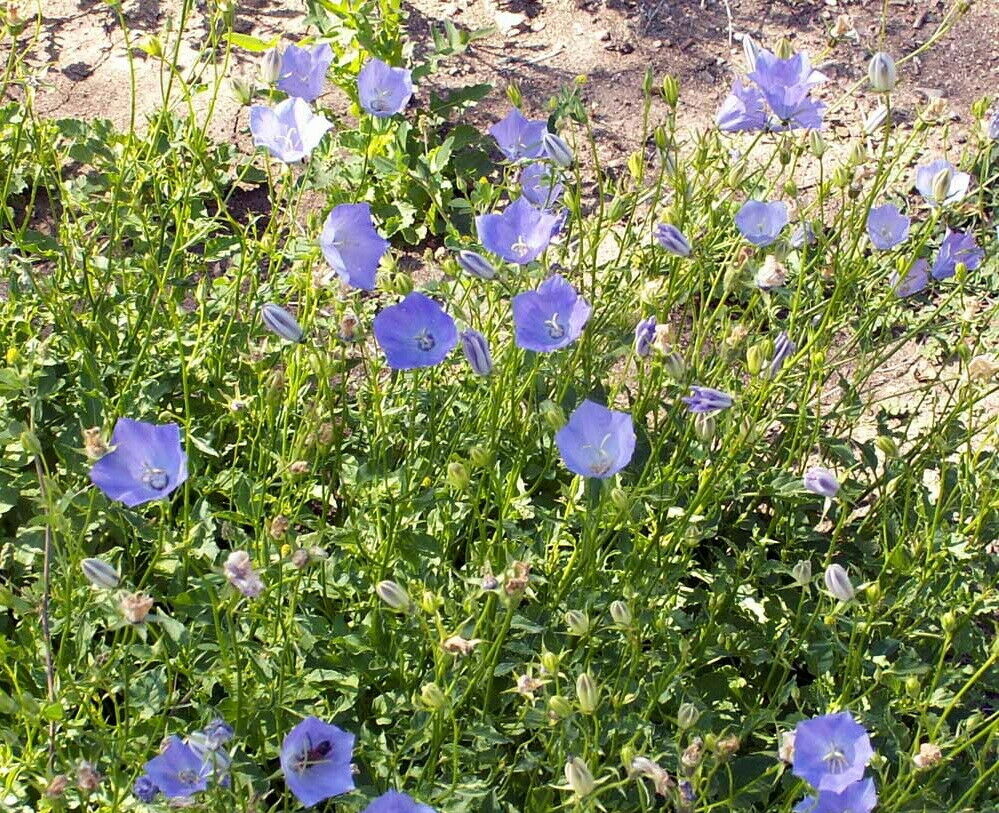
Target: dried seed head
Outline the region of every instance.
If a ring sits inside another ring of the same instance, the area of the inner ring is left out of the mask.
[[[272,538],[276,540],[283,539],[290,526],[290,522],[286,516],[280,514],[273,517],[270,521],[268,528],[269,533]]]
[[[92,427],[83,430],[83,436],[85,452],[90,459],[97,460],[109,451],[108,446],[101,436],[101,429],[98,427]]]
[[[153,605],[154,601],[151,597],[143,593],[127,593],[120,601],[120,609],[126,621],[131,624],[141,624],[145,621]]]

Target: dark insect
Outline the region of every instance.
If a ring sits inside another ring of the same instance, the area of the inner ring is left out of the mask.
[[[327,740],[323,740],[315,746],[309,748],[306,754],[306,762],[310,764],[323,761],[331,750],[331,743]]]

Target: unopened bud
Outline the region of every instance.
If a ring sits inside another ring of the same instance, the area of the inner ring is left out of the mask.
[[[808,137],[809,149],[816,158],[821,158],[827,150],[827,145],[820,132],[816,129],[808,130]]]
[[[460,267],[469,275],[483,280],[490,280],[496,277],[496,270],[492,264],[484,257],[476,252],[469,250],[460,250],[457,255],[457,261]]]
[[[553,430],[559,430],[565,425],[566,421],[563,410],[551,400],[546,399],[539,404],[539,411],[544,422]]]
[[[615,624],[621,627],[630,627],[633,620],[632,614],[627,604],[621,600],[616,600],[611,603],[609,608],[611,617]]]
[[[265,85],[272,85],[277,82],[281,75],[282,56],[277,48],[270,48],[262,57],[260,61],[259,72],[260,81]]]
[[[888,458],[896,458],[899,454],[899,449],[897,444],[890,436],[880,435],[875,438],[874,443],[877,448]]]
[[[571,149],[565,140],[546,129],[542,135],[541,143],[544,153],[555,163],[562,167],[569,167],[574,162],[573,154]]]
[[[433,711],[439,711],[447,706],[447,700],[441,688],[435,683],[428,683],[421,688],[420,695],[421,702],[429,709]]]
[[[631,509],[631,501],[626,491],[620,487],[614,487],[611,491],[610,495],[612,504],[622,513],[628,513]]]
[[[585,714],[591,714],[598,708],[600,692],[598,687],[587,672],[580,674],[576,681],[576,690],[578,703],[581,711]]]
[[[938,171],[932,180],[931,190],[932,198],[938,202],[943,202],[949,197],[952,183],[953,183],[953,170],[948,166]]]
[[[400,612],[409,612],[412,608],[412,603],[407,593],[400,585],[393,581],[389,580],[384,580],[377,584],[375,590],[379,598],[391,609]]]
[[[467,468],[460,462],[451,462],[447,468],[447,481],[450,486],[458,491],[464,491],[470,485],[470,477]]]
[[[850,602],[855,596],[855,592],[846,570],[839,564],[830,564],[824,574],[824,582],[827,589],[834,597],[844,602]]]
[[[689,702],[685,702],[680,705],[677,714],[677,723],[680,729],[684,730],[690,728],[695,725],[700,716],[700,712],[694,704]]]
[[[554,675],[558,674],[560,659],[557,654],[548,650],[544,650],[541,655],[539,660],[543,671],[550,675]]]
[[[468,454],[470,462],[477,468],[484,468],[489,466],[492,462],[492,455],[483,446],[475,445],[469,449]]]
[[[920,682],[917,676],[913,675],[909,675],[904,682],[904,686],[907,693],[913,698],[915,698],[919,696],[921,689]]]
[[[716,434],[717,424],[714,415],[707,413],[699,413],[695,416],[694,423],[694,431],[699,440],[704,443],[710,443]]]
[[[252,101],[255,93],[255,89],[252,82],[239,77],[232,77],[230,80],[230,88],[233,99],[242,105],[249,105]]]
[[[769,360],[770,356],[770,348],[766,342],[759,342],[748,347],[746,353],[747,369],[751,375],[758,375],[761,371],[765,361]]]
[[[794,47],[790,40],[786,37],[782,37],[779,41],[775,50],[775,53],[778,58],[783,60],[790,59],[794,56]]]
[[[266,303],[261,309],[261,317],[266,327],[280,337],[290,342],[304,342],[304,332],[295,318],[285,309],[275,303]]]
[[[800,560],[792,567],[792,576],[796,585],[803,588],[810,585],[812,577],[812,566],[810,560]]]
[[[563,719],[571,716],[573,712],[573,708],[570,702],[564,697],[560,695],[554,695],[549,698],[548,703],[549,710],[556,718]]]
[[[671,108],[675,108],[678,103],[680,89],[678,80],[672,75],[667,75],[663,78],[662,87],[664,100]]]
[[[585,636],[591,631],[591,623],[587,614],[578,610],[570,610],[565,613],[565,620],[570,634],[578,636]]]
[[[891,56],[884,52],[879,52],[874,54],[870,61],[868,75],[872,90],[878,93],[889,93],[893,91],[897,82],[897,71],[894,61]]]
[[[577,757],[572,757],[565,765],[565,775],[567,783],[577,797],[582,798],[592,793],[596,786],[593,776],[585,762]]]
[[[81,568],[86,578],[94,587],[107,590],[113,590],[118,586],[120,578],[114,567],[99,558],[85,558],[81,563]]]
[[[686,373],[686,367],[683,358],[675,351],[668,351],[663,354],[663,366],[665,370],[675,382],[680,383],[685,379]]]
[[[520,108],[522,104],[522,95],[519,86],[515,83],[511,82],[506,87],[505,91],[508,99],[514,107]]]
[[[941,615],[940,620],[941,627],[946,633],[951,634],[956,630],[958,623],[957,617],[952,611],[947,611]]]

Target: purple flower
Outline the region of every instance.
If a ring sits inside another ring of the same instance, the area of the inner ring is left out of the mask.
[[[791,248],[800,249],[805,246],[814,244],[817,240],[814,228],[810,222],[804,222],[795,229],[789,241]]]
[[[133,786],[133,794],[136,798],[145,803],[151,803],[159,792],[159,789],[148,774],[143,774],[137,778]]]
[[[727,96],[717,114],[716,123],[721,130],[726,132],[757,131],[763,130],[767,125],[767,113],[764,106],[765,102],[763,94],[755,87],[751,85],[745,85],[737,79],[733,85],[731,93]]]
[[[233,727],[220,717],[216,717],[203,729],[203,733],[207,740],[210,748],[217,748],[229,741],[234,736],[234,731]]]
[[[867,230],[870,239],[875,248],[882,250],[888,250],[902,242],[907,238],[910,226],[910,218],[902,214],[897,207],[891,204],[886,204],[870,210],[867,221]]]
[[[901,279],[897,273],[893,273],[889,281],[894,288],[896,295],[903,298],[913,295],[925,289],[928,283],[930,270],[929,263],[924,259],[918,259]]]
[[[829,714],[799,722],[795,729],[795,745],[792,764],[792,770],[795,775],[807,781],[820,792],[827,791],[841,793],[849,786],[862,778],[866,767],[874,753],[866,730],[847,712]]]
[[[853,783],[839,793],[828,791],[820,791],[817,796],[808,796],[794,807],[794,813],[870,813],[877,804],[877,795],[873,780],[869,777]]]
[[[487,214],[476,217],[476,226],[480,242],[485,248],[512,263],[523,265],[535,260],[546,248],[560,223],[559,216],[545,212],[532,206],[523,196],[511,203],[501,214]]]
[[[455,346],[458,340],[457,328],[453,319],[431,298],[419,292],[412,292],[400,303],[382,309],[373,320],[373,331],[376,339],[392,369],[403,370],[433,366],[441,362]]]
[[[569,470],[585,477],[609,478],[629,463],[634,451],[636,437],[631,416],[627,413],[613,410],[589,400],[584,400],[569,417],[568,423],[556,433],[555,440],[563,461]]]
[[[726,409],[733,405],[733,397],[726,393],[712,388],[695,385],[691,387],[691,395],[681,399],[687,406],[690,413],[711,413]]]
[[[692,250],[691,244],[684,234],[675,225],[664,223],[656,226],[654,234],[656,239],[662,247],[672,254],[683,257],[688,257]]]
[[[818,128],[822,126],[822,115],[825,105],[809,98],[811,88],[825,81],[825,75],[812,69],[806,54],[799,53],[787,59],[780,59],[774,53],[762,48],[756,52],[755,70],[747,75],[757,85],[781,125],[770,129]]]
[[[406,794],[395,791],[389,791],[374,800],[364,809],[363,813],[436,813],[434,809],[424,804],[416,802]]]
[[[636,355],[642,358],[648,357],[651,351],[652,343],[655,337],[657,325],[657,321],[654,315],[640,321],[636,326],[634,338],[634,347]]]
[[[543,154],[560,166],[563,167],[570,167],[573,161],[573,154],[567,142],[559,136],[551,132],[546,129],[542,134],[542,150]]]
[[[188,478],[187,459],[180,442],[180,427],[174,423],[158,425],[120,417],[115,425],[111,440],[114,450],[99,459],[90,470],[90,480],[108,497],[132,507],[151,501],[165,498]]]
[[[376,58],[370,58],[364,65],[358,75],[357,82],[358,93],[361,106],[367,113],[380,118],[387,118],[404,110],[413,94],[413,84],[410,70],[403,68],[395,68]]]
[[[500,149],[509,160],[514,161],[524,158],[537,158],[543,155],[542,139],[548,125],[542,120],[528,120],[518,109],[513,108],[504,119],[490,127],[489,132],[496,141]]]
[[[550,352],[567,346],[579,337],[591,313],[591,307],[587,301],[577,294],[571,284],[556,273],[547,279],[534,291],[523,292],[513,297],[512,303],[516,344],[522,348],[539,352]]]
[[[283,100],[272,109],[262,105],[251,106],[249,119],[254,145],[265,147],[275,157],[286,164],[302,160],[313,151],[332,124],[322,116],[314,114],[307,103],[300,98],[294,97]]]
[[[523,197],[536,206],[545,209],[550,209],[558,202],[562,195],[564,188],[562,184],[558,182],[555,171],[550,165],[540,162],[534,162],[525,166],[521,171],[519,178]]]
[[[321,95],[325,86],[326,75],[333,58],[331,46],[325,42],[309,48],[303,48],[293,45],[287,47],[282,56],[279,77],[276,84],[278,89],[292,96],[311,102]]]
[[[380,261],[390,244],[376,232],[371,216],[370,205],[366,203],[337,205],[332,209],[325,222],[319,241],[324,256],[335,273],[345,282],[354,287],[369,291],[374,289],[376,273]]]
[[[984,128],[986,137],[992,140],[999,140],[999,106],[991,110],[986,116],[984,123]]]
[[[265,303],[261,309],[262,320],[267,328],[280,337],[291,342],[304,342],[304,332],[294,316],[285,309],[274,303]]]
[[[492,372],[493,364],[487,340],[479,331],[469,329],[461,332],[460,339],[464,353],[473,371],[480,376],[487,376]]]
[[[148,761],[145,765],[146,778],[168,798],[192,796],[196,792],[207,790],[211,769],[195,751],[181,740],[177,735],[170,737],[166,749],[159,755]]]
[[[757,246],[765,246],[773,243],[789,221],[787,205],[783,201],[767,202],[748,200],[740,209],[735,218],[736,225],[741,234],[750,242]]]
[[[224,573],[229,583],[243,595],[249,598],[256,598],[263,592],[264,586],[259,574],[254,568],[248,553],[240,550],[231,552],[227,558],[223,568]]]
[[[918,168],[916,178],[916,187],[930,206],[953,203],[963,199],[967,193],[970,183],[970,175],[959,171],[949,162],[944,159],[937,159],[929,164]]]
[[[942,242],[931,271],[932,276],[939,281],[955,275],[957,263],[963,263],[969,271],[978,268],[984,257],[984,251],[978,247],[973,235],[968,233],[948,231]]]
[[[469,250],[460,250],[457,254],[457,262],[462,269],[471,276],[484,280],[490,280],[496,277],[496,271],[489,261],[476,252]]]
[[[821,496],[830,498],[835,497],[841,487],[834,474],[829,469],[819,466],[813,466],[806,471],[803,477],[803,484],[806,489],[811,492]]]
[[[352,778],[351,761],[355,735],[310,715],[299,723],[284,737],[280,753],[280,763],[288,786],[300,802],[308,807],[326,799],[353,790],[355,786]]]
[[[782,368],[787,359],[796,352],[797,348],[795,344],[790,340],[788,335],[785,331],[781,331],[776,338],[774,344],[774,353],[770,363],[769,369],[771,377],[776,375]]]

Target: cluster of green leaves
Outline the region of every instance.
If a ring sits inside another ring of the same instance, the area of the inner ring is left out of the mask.
[[[272,174],[268,201],[254,201],[242,187],[268,177],[266,161],[209,141],[197,119],[158,115],[143,133],[117,133],[104,121],[39,120],[30,103],[0,108],[3,366],[0,370],[0,760],[5,810],[141,810],[130,785],[166,734],[191,732],[219,713],[234,725],[232,785],[199,796],[207,810],[276,811],[292,807],[276,763],[280,740],[302,715],[315,714],[357,734],[358,790],[334,805],[355,812],[386,787],[398,787],[442,811],[657,810],[665,803],[627,771],[633,755],[648,755],[695,790],[694,810],[789,811],[806,790],[776,757],[778,736],[804,717],[846,707],[870,729],[878,755],[872,769],[885,811],[966,810],[996,806],[999,684],[995,539],[999,533],[995,415],[979,409],[996,384],[968,378],[969,360],[995,343],[997,260],[987,215],[995,208],[996,146],[976,139],[964,165],[980,180],[974,196],[953,212],[918,214],[909,242],[887,255],[870,252],[862,235],[868,209],[884,194],[903,195],[924,131],[874,133],[870,153],[839,161],[786,134],[746,142],[736,163],[717,133],[686,142],[674,109],[656,104],[648,85],[642,143],[656,145],[615,178],[601,166],[578,91],[567,90],[552,104],[553,121],[592,162],[566,172],[567,231],[540,262],[486,282],[462,276],[451,259],[423,287],[490,340],[497,367],[487,380],[471,376],[457,354],[436,370],[390,373],[369,333],[373,314],[415,283],[389,259],[374,297],[315,284],[317,216],[299,217],[304,195],[370,199],[381,229],[413,243],[434,232],[468,245],[470,220],[517,192],[503,168],[482,181],[478,135],[441,126],[456,111],[431,108],[367,133],[345,127],[302,173]],[[192,477],[171,501],[128,511],[89,485],[82,431],[96,425],[106,437],[118,416],[181,424]],[[639,439],[634,461],[612,482],[583,481],[564,470],[553,442],[554,427],[587,396],[631,412]],[[534,286],[558,265],[594,306],[584,337],[561,352],[538,357],[513,346],[509,297]],[[788,270],[788,285],[764,293],[751,280],[766,251],[747,254],[732,217],[745,198],[775,199],[795,192],[802,171],[820,179],[798,213],[819,226],[815,245],[771,248]],[[398,59],[399,8],[314,1],[309,11],[324,37],[347,30],[339,81],[349,89],[362,52]],[[901,302],[885,280],[940,241],[942,221],[975,231],[989,254],[982,268]],[[951,374],[879,397],[886,370],[913,365],[912,347],[945,348]],[[735,393],[738,403],[699,433],[679,398],[693,382]],[[651,313],[674,328],[669,349],[683,357],[683,373],[660,352],[639,360],[630,349],[635,322]],[[288,303],[308,332],[308,343],[290,347],[263,331],[256,312],[264,301]],[[231,550],[248,550],[267,586],[258,600],[245,599],[226,583],[220,565]],[[44,796],[48,781],[89,759],[105,776],[96,792]],[[829,505],[800,488],[801,471],[818,460],[840,472],[844,492]],[[841,606],[821,590],[821,569],[832,560],[849,566],[858,599]],[[697,247],[689,259],[668,257],[651,238],[655,222],[677,223]],[[601,782],[593,796],[576,800],[563,786],[563,765],[579,755]],[[98,591],[85,581],[79,562],[99,555],[122,573],[122,591]],[[800,349],[776,378],[760,373],[776,331],[787,330]],[[146,591],[156,602],[147,624],[127,625],[117,605],[124,590]],[[414,599],[412,613],[391,613],[372,590],[381,579],[395,579]],[[924,741],[941,746],[944,761],[920,773],[910,758]],[[576,695],[583,673],[598,687],[596,708]],[[443,643],[456,634],[476,643],[464,656]],[[803,588],[791,573],[805,559],[815,575]],[[342,339],[344,318],[358,318],[357,340]],[[631,619],[611,619],[611,602],[624,601]],[[683,703],[700,710],[696,722],[677,720]]]

